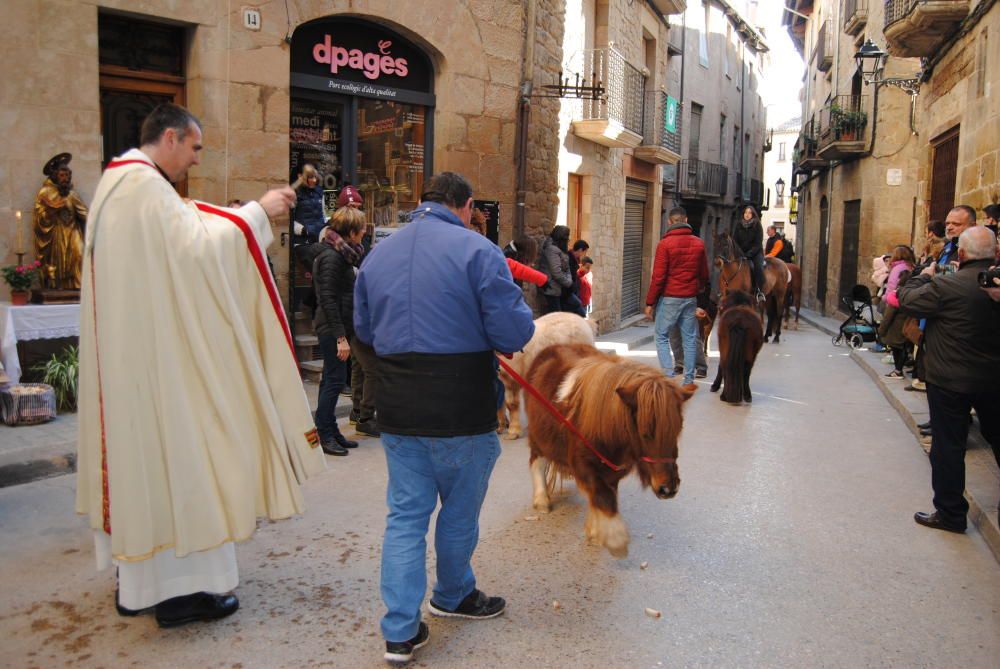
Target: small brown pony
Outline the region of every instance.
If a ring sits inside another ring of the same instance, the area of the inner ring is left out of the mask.
[[[745,259],[730,235],[724,232],[717,235],[714,240],[716,255],[714,263],[720,270],[719,280],[720,302],[724,302],[726,294],[733,289],[752,293],[751,262]],[[765,285],[760,287],[765,296],[765,303],[760,309],[762,317],[766,306],[767,318],[767,325],[763,340],[766,344],[773,334],[775,343],[780,343],[781,327],[781,319],[785,304],[789,276],[787,265],[780,259],[773,257],[766,257],[764,271]]]
[[[535,331],[531,339],[522,351],[514,353],[512,357],[507,363],[513,370],[522,376],[526,375],[536,355],[545,348],[554,344],[578,343],[593,346],[595,341],[593,323],[571,312],[554,312],[535,319]],[[520,415],[521,399],[521,388],[507,372],[501,369],[498,375],[505,388],[504,405],[498,411],[498,434],[505,431],[504,438],[510,440],[519,439],[522,434]]]
[[[794,329],[798,330],[799,315],[801,304],[802,276],[801,268],[797,264],[785,262],[791,277],[791,279],[787,293],[785,304],[784,317],[784,326],[788,328],[791,315],[793,305],[795,309]]]
[[[551,346],[538,353],[526,379],[559,410],[608,462],[604,462],[532,395],[527,396],[528,433],[534,509],[545,512],[551,509],[551,486],[554,479],[547,476],[550,462],[561,476],[574,478],[590,501],[584,527],[587,539],[608,549],[614,557],[621,558],[628,555],[629,532],[618,512],[617,488],[620,481],[635,469],[643,486],[650,487],[659,499],[670,499],[676,495],[680,484],[677,462],[678,440],[683,426],[682,405],[694,393],[686,392],[656,368],[600,351],[589,345],[569,344]]]
[[[723,388],[720,400],[739,405],[742,401],[753,402],[749,382],[751,372],[757,356],[762,346],[762,328],[761,319],[754,306],[754,299],[745,291],[730,290],[720,307],[717,332],[720,356],[719,364],[716,378],[711,387],[711,392],[717,392],[722,384]]]

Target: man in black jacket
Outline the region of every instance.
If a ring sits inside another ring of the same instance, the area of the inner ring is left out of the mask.
[[[969,426],[969,409],[975,408],[982,433],[1000,464],[1000,385],[996,382],[1000,375],[1000,305],[994,302],[977,284],[978,274],[993,264],[997,239],[989,229],[973,226],[961,233],[958,245],[959,268],[957,272],[935,276],[938,265],[931,265],[898,289],[900,308],[912,316],[928,319],[925,330],[925,373],[931,420],[932,442],[930,455],[935,512],[917,512],[913,518],[921,525],[954,532],[965,532],[968,504],[963,495],[965,484],[964,458]]]

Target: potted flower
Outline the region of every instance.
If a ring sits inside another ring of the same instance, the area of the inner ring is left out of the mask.
[[[831,110],[831,124],[836,133],[837,139],[845,141],[852,141],[857,139],[859,131],[863,129],[867,123],[867,113],[859,109],[846,109],[834,106]]]
[[[40,260],[33,263],[24,265],[10,265],[0,269],[4,279],[11,289],[11,303],[16,306],[28,304],[31,293],[31,287],[37,278],[41,264]]]

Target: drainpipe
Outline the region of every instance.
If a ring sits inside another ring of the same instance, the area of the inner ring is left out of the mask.
[[[681,16],[681,42],[680,46],[681,50],[680,58],[681,62],[679,94],[679,102],[682,126],[682,133],[685,126],[683,123],[683,112],[685,100],[684,94],[686,63],[686,10]],[[674,206],[679,206],[680,202],[680,191],[681,169],[680,161],[676,166],[674,199]],[[683,152],[683,137],[682,135],[680,148]]]
[[[512,237],[516,239],[524,234],[525,213],[528,130],[530,115],[530,97],[533,85],[533,66],[535,35],[536,0],[528,0],[526,7],[524,55],[518,114],[518,124],[515,151],[516,173],[516,198],[512,233]]]

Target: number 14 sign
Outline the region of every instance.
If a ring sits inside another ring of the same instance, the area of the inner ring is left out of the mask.
[[[261,30],[261,15],[259,9],[252,7],[243,7],[242,10],[243,20],[243,24],[245,28],[253,31],[257,31]]]

